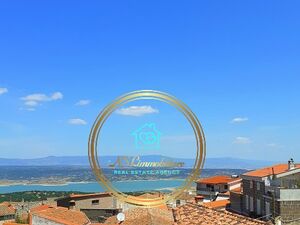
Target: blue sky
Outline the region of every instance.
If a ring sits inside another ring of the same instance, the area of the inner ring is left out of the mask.
[[[207,140],[208,157],[219,157],[228,156],[255,159],[286,160],[290,157],[294,157],[296,161],[300,161],[299,129],[300,125],[299,113],[300,79],[300,29],[299,1],[256,1],[188,1],[121,1],[91,2],[57,1],[1,1],[0,6],[0,107],[0,157],[10,157],[27,158],[51,155],[85,155],[87,151],[87,139],[93,121],[101,109],[116,97],[129,91],[144,89],[153,89],[171,93],[188,104],[198,116],[204,128]],[[88,100],[85,105],[75,105],[81,100]],[[183,137],[188,134],[179,132]]]

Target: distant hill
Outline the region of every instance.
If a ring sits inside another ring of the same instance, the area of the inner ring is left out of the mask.
[[[44,158],[24,159],[0,158],[0,166],[73,166],[89,166],[89,161],[87,156],[49,156]],[[273,161],[252,160],[248,159],[230,158],[206,158],[204,168],[211,169],[254,169],[272,165],[278,163]],[[194,163],[194,159],[174,158],[158,155],[144,155],[146,156],[141,156],[141,160],[150,162],[157,161],[161,161],[161,159],[177,161],[184,162],[186,167],[191,168]],[[107,167],[110,164],[116,162],[116,156],[104,156],[99,159],[100,163],[103,167]]]

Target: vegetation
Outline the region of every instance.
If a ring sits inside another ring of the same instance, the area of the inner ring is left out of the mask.
[[[4,202],[5,201],[17,202],[28,201],[40,201],[47,200],[47,198],[56,198],[65,196],[69,195],[73,193],[76,194],[81,194],[85,192],[76,192],[56,191],[27,191],[25,192],[18,192],[3,194],[0,195],[0,203]]]

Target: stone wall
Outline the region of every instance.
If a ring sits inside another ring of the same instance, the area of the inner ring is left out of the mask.
[[[243,196],[241,194],[232,192],[230,194],[230,205],[229,210],[233,210],[231,211],[241,213],[242,211],[242,198]]]
[[[110,196],[106,196],[106,197],[84,198],[80,199],[81,198],[76,199],[74,208],[77,209],[116,209],[117,207],[117,201],[114,197]],[[67,199],[61,199],[57,200],[57,206],[65,207],[70,208],[70,200],[66,198]],[[97,204],[93,204],[92,201],[94,200],[98,200],[100,202]]]
[[[243,199],[242,209],[245,214],[254,216],[260,216],[265,215],[265,203],[264,205],[265,197],[264,199],[265,187],[264,182],[254,181],[243,179],[242,183],[243,187]],[[249,197],[248,204],[250,205],[250,197],[254,198],[253,199],[253,212],[250,211],[250,206],[249,209],[248,211],[247,208],[245,204],[246,202],[247,201],[245,199],[247,194]],[[257,202],[258,198],[260,201],[260,214],[258,211]],[[251,185],[251,181],[252,183],[252,188]],[[258,187],[259,184],[259,189]]]
[[[300,205],[300,201],[280,201],[282,202],[277,202],[277,207],[279,208],[279,212],[281,217],[283,221],[290,220],[291,220],[300,219]],[[300,220],[298,222],[298,224],[300,224]]]

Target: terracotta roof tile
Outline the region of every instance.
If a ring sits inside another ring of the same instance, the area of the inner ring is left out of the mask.
[[[20,225],[20,223],[12,222],[7,221],[9,222],[4,222],[3,225]],[[21,224],[24,225],[30,225],[28,224]]]
[[[49,220],[66,225],[86,225],[91,223],[84,213],[79,211],[73,210],[68,210],[67,208],[61,207],[50,207],[48,208],[43,210],[37,211],[32,213],[33,216],[37,216],[48,219]]]
[[[231,192],[233,192],[236,193],[241,194],[243,191],[241,187],[236,188],[229,191]]]
[[[226,211],[217,210],[203,206],[194,204],[187,203],[185,205],[178,207],[174,210],[175,224],[178,225],[235,225],[239,224],[248,225],[259,225],[268,224],[268,223],[261,221],[253,219]]]
[[[277,175],[283,173],[288,172],[288,164],[279,164],[272,166],[248,172],[242,175],[248,176],[259,177],[264,177],[272,175],[274,171],[274,175]],[[300,169],[300,164],[296,165],[295,166],[296,169]]]
[[[14,215],[16,211],[14,207],[8,202],[4,202],[0,204],[0,216]]]
[[[197,183],[213,184],[217,184],[228,183],[235,181],[240,180],[240,178],[233,178],[229,176],[221,175],[217,175],[219,176],[214,176],[206,178],[203,178],[197,181]]]
[[[196,199],[204,199],[204,196],[200,195],[196,195],[195,198]]]
[[[54,208],[48,205],[44,204],[43,205],[39,205],[31,208],[30,211],[32,213],[44,210],[50,208]]]
[[[209,202],[203,203],[203,205],[209,208],[225,208],[227,204],[230,204],[230,201],[226,199],[224,200],[213,201]]]
[[[172,225],[174,222],[172,211],[160,208],[133,208],[124,212],[125,216],[125,221],[121,224],[124,225]],[[115,216],[108,218],[105,222],[106,225],[118,224],[118,222]]]

